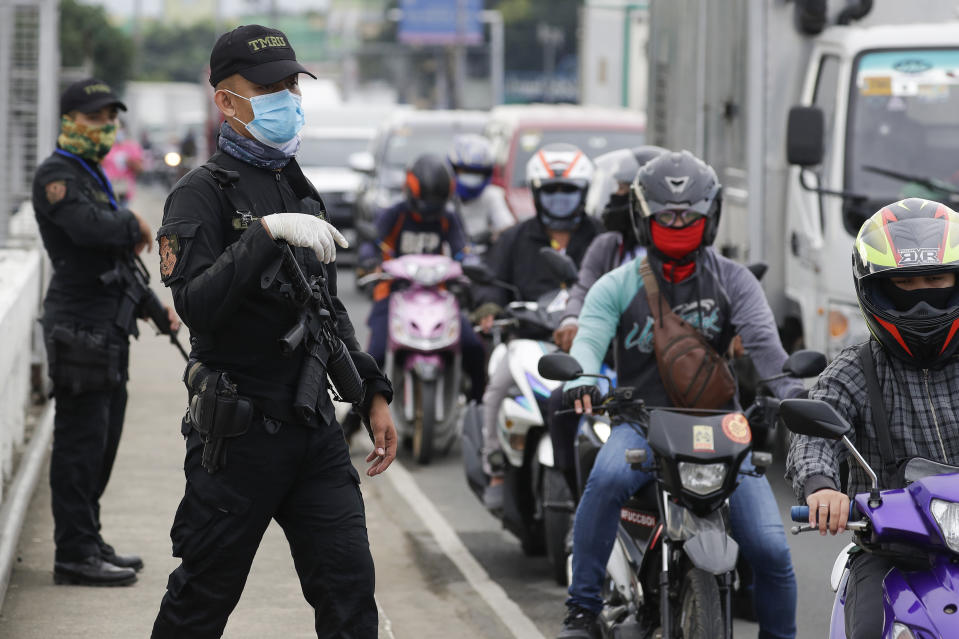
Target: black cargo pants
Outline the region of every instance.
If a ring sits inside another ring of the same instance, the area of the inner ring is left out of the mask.
[[[373,638],[377,637],[377,613],[374,598],[374,576],[358,474],[352,465],[341,427],[334,423],[315,429],[267,420],[257,416],[246,435],[225,442],[224,468],[212,475],[201,467],[202,444],[195,430],[188,434],[185,466],[186,492],[176,512],[171,532],[174,556],[182,558],[181,565],[171,574],[152,633],[153,639],[213,639],[221,636],[228,617],[237,604],[261,538],[272,518],[282,527],[289,542],[304,596],[315,611],[315,628],[318,637]]]
[[[59,388],[53,389],[56,402],[54,424],[53,445],[50,462],[51,503],[54,521],[55,561],[64,562],[79,561],[89,556],[99,554],[103,541],[100,536],[100,499],[109,481],[122,432],[127,398],[125,383],[113,389],[75,394]]]

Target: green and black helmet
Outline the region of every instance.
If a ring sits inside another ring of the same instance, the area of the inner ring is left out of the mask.
[[[894,278],[959,274],[959,213],[938,202],[917,198],[910,198],[887,205],[870,217],[862,226],[855,241],[852,258],[855,287],[861,309],[872,334],[888,352],[912,365],[922,368],[937,367],[953,356],[959,347],[959,294],[955,283],[945,288],[902,289],[893,282]]]

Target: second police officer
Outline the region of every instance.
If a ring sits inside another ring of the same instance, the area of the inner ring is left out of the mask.
[[[240,596],[261,537],[272,519],[285,530],[305,598],[314,609],[317,636],[376,637],[377,615],[373,594],[373,568],[358,477],[326,389],[327,371],[335,381],[336,347],[360,352],[350,320],[336,293],[335,247],[347,243],[324,218],[321,202],[295,162],[304,123],[297,75],[306,73],[282,31],[249,24],[222,35],[213,48],[210,65],[215,104],[225,118],[211,162],[188,173],[168,196],[159,237],[162,282],[172,289],[176,308],[191,331],[192,354],[186,377],[192,401],[181,430],[186,438],[186,491],[175,516],[171,532],[174,554],[183,561],[171,575],[153,630],[153,638],[218,638]],[[396,455],[396,432],[389,412],[390,384],[371,360],[356,359],[364,381],[357,404],[368,419],[375,441],[368,476],[385,471]],[[303,281],[314,285],[303,307],[296,284]],[[314,393],[306,403],[301,394],[306,369],[313,371],[306,388]],[[290,327],[304,327],[295,340]]]

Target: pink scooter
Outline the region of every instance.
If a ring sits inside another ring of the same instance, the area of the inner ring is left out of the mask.
[[[394,396],[403,400],[392,402],[393,415],[400,437],[411,441],[414,458],[420,464],[428,464],[435,451],[447,451],[458,434],[456,428],[460,411],[465,402],[461,401],[460,305],[454,290],[466,284],[459,262],[443,255],[411,254],[382,262],[382,272],[362,278],[362,284],[374,281],[392,281],[393,291],[389,300],[389,331],[384,370],[394,384]]]

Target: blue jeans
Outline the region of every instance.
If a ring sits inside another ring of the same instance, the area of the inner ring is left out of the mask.
[[[623,424],[613,428],[609,438],[598,454],[576,513],[574,524],[572,578],[567,605],[575,605],[598,613],[602,608],[601,586],[618,527],[620,510],[629,497],[653,478],[652,474],[632,470],[625,460],[624,451],[629,448],[645,448],[650,460],[653,456],[644,437],[630,426]],[[754,571],[754,600],[760,627],[759,639],[792,639],[796,633],[797,588],[789,549],[774,496],[766,478],[744,476],[730,499],[731,534]],[[747,460],[742,469],[752,469],[751,463]]]

